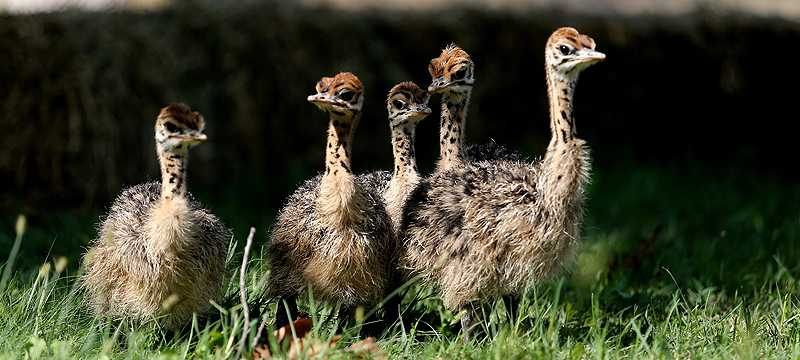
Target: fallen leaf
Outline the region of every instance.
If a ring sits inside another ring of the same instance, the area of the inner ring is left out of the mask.
[[[372,359],[383,360],[387,359],[387,355],[380,349],[374,337],[369,337],[351,345],[347,350],[351,351],[356,359]]]

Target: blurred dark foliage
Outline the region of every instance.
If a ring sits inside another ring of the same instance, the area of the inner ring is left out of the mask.
[[[469,115],[468,142],[487,142],[490,138],[533,157],[542,153],[549,137],[542,48],[552,29],[569,24],[592,36],[609,59],[584,73],[578,87],[577,112],[579,134],[590,142],[598,166],[651,164],[676,167],[692,163],[730,175],[777,176],[790,182],[796,179],[797,87],[800,77],[794,66],[800,54],[800,25],[789,21],[699,12],[691,16],[634,18],[578,17],[555,10],[517,14],[465,9],[446,13],[346,13],[271,3],[223,7],[186,4],[157,13],[92,13],[78,12],[0,17],[0,105],[0,181],[4,182],[0,203],[3,212],[33,211],[51,208],[93,208],[104,205],[122,186],[158,177],[152,134],[155,114],[167,102],[183,101],[205,114],[210,142],[193,150],[190,167],[190,188],[210,194],[235,193],[237,207],[274,209],[298,182],[322,169],[326,117],[304,100],[320,77],[344,70],[356,73],[366,85],[365,114],[354,143],[354,165],[358,171],[392,167],[384,95],[394,83],[408,79],[428,85],[427,62],[452,41],[469,51],[475,60],[477,82]],[[438,111],[420,126],[417,145],[424,171],[430,169],[437,151]]]

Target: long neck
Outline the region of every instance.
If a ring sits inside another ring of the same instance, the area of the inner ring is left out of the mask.
[[[443,171],[454,167],[463,162],[462,142],[464,138],[466,117],[471,93],[471,89],[459,91],[448,91],[443,94],[441,102],[440,139],[440,157],[437,167],[437,171]]]
[[[589,173],[591,167],[589,153],[584,141],[576,137],[573,113],[573,98],[577,77],[566,78],[555,72],[555,69],[548,68],[547,80],[550,109],[551,140],[542,163],[541,179],[536,183],[542,196],[542,205],[546,211],[565,215],[560,217],[553,217],[565,220],[572,216],[579,216],[586,186],[589,180]]]
[[[326,150],[326,169],[320,185],[320,195],[317,201],[317,205],[323,219],[333,226],[346,226],[356,223],[360,223],[363,217],[362,208],[364,204],[363,195],[354,180],[351,165],[351,142],[353,133],[358,121],[360,114],[352,115],[339,115],[331,113],[329,123]]]
[[[417,167],[414,147],[415,133],[415,126],[407,121],[401,124],[393,125],[392,130],[392,143],[394,163],[394,172],[393,177],[400,177],[417,173]]]
[[[420,180],[417,168],[414,148],[415,130],[415,124],[407,122],[400,124],[392,125],[392,143],[394,159],[394,173],[384,194],[384,199],[387,211],[392,221],[395,231],[399,230],[402,217],[403,210],[411,193],[417,186]]]
[[[575,138],[576,130],[572,104],[577,78],[566,78],[556,73],[554,69],[547,69],[547,80],[550,114],[550,125],[552,133],[549,148],[568,143]]]
[[[327,131],[326,162],[326,177],[352,177],[351,158],[351,142],[354,130],[357,125],[359,114],[351,115],[339,115],[331,113]]]
[[[164,150],[159,148],[157,151],[160,163],[161,175],[161,199],[170,200],[176,198],[183,198],[186,194],[186,170],[188,159],[188,154],[186,149],[182,149]]]

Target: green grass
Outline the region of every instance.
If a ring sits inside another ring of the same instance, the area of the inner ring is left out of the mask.
[[[415,285],[403,301],[406,326],[396,328],[379,339],[379,347],[392,358],[610,358],[623,357],[800,358],[800,189],[773,180],[735,174],[723,176],[704,171],[625,170],[600,171],[594,177],[583,244],[572,271],[550,283],[532,286],[524,297],[519,318],[507,320],[501,303],[485,305],[484,335],[466,344],[460,340],[457,315],[444,310],[431,289]],[[14,271],[0,297],[0,358],[197,358],[248,357],[239,352],[238,342],[243,322],[240,307],[220,308],[221,319],[171,338],[151,326],[135,328],[127,324],[107,324],[93,319],[83,305],[81,293],[75,285],[81,246],[93,236],[95,215],[63,214],[31,217],[17,257]],[[259,240],[252,256],[247,280],[252,293],[262,290],[267,273]],[[3,219],[0,246],[10,251],[15,239],[13,218]],[[310,300],[300,304],[317,319],[333,311]],[[316,323],[312,337],[319,339],[330,338],[333,324]],[[344,348],[356,339],[347,336],[329,355],[346,358],[353,355]],[[240,249],[246,235],[245,225],[234,225]],[[239,266],[241,255],[237,253],[229,265],[233,273]],[[239,278],[231,279],[227,292],[235,295]],[[236,219],[234,211],[225,211],[223,218]],[[256,238],[263,239],[265,229],[260,227]],[[274,304],[265,312],[274,314]]]

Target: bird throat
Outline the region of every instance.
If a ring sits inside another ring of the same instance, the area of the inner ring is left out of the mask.
[[[465,131],[465,124],[469,102],[470,100],[471,90],[464,90],[460,91],[447,91],[443,93],[441,101],[440,134],[440,157],[437,167],[437,171],[442,171],[447,170],[459,165],[463,162],[462,144]]]
[[[550,108],[550,125],[552,133],[550,147],[570,142],[576,137],[576,129],[573,111],[573,98],[577,81],[577,77],[569,78],[557,74],[555,69],[548,69],[547,76],[549,106]]]
[[[394,162],[394,177],[398,177],[417,172],[417,167],[414,148],[415,132],[415,126],[408,121],[402,123],[392,127],[392,143]]]
[[[362,209],[364,201],[363,196],[356,185],[351,166],[351,141],[361,113],[350,115],[339,115],[331,113],[329,123],[326,150],[326,169],[320,184],[320,195],[317,201],[317,209],[322,215],[322,219],[332,226],[347,226],[354,223],[360,223],[363,219]]]
[[[330,113],[330,117],[327,134],[326,157],[326,166],[325,177],[331,176],[335,177],[344,176],[352,175],[351,160],[351,142],[360,114],[350,115],[341,115]]]
[[[175,198],[183,198],[186,194],[186,170],[188,159],[188,151],[185,149],[180,149],[176,151],[159,151],[159,156],[162,180],[161,183],[161,198],[167,200]]]

